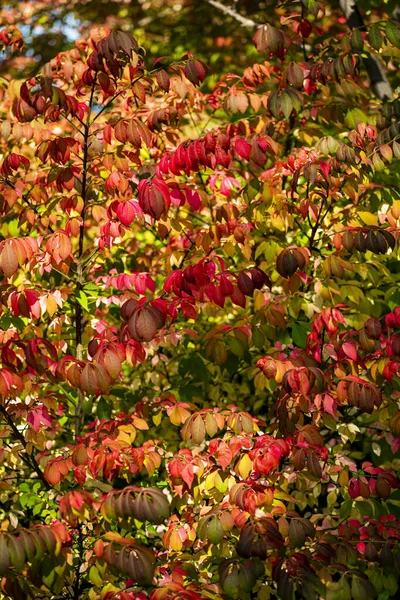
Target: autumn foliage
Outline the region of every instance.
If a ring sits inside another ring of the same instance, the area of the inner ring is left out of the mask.
[[[0,86],[0,524],[0,597],[16,599],[158,600],[253,599],[356,600],[397,598],[400,573],[400,387],[399,221],[400,217],[400,102],[373,95],[364,56],[379,56],[395,88],[400,54],[400,26],[383,12],[373,13],[366,30],[351,29],[335,9],[311,0],[278,4],[270,23],[260,26],[253,37],[258,59],[240,72],[215,73],[189,50],[178,59],[162,56],[150,64],[134,33],[96,26],[28,79],[6,76]],[[13,25],[0,30],[3,53],[12,62],[23,48],[22,32]]]

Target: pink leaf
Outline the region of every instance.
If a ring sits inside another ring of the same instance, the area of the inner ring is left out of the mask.
[[[350,358],[355,361],[357,361],[357,352],[355,346],[352,344],[347,342],[342,345],[342,346],[344,353]]]

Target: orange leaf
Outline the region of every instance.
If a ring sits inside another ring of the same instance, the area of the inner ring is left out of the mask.
[[[54,463],[49,463],[46,467],[44,473],[44,475],[47,481],[53,486],[57,485],[60,483],[61,479],[61,475],[59,467],[57,463],[53,462]]]
[[[0,261],[0,265],[2,270],[7,277],[11,277],[18,269],[18,260],[17,256],[15,252],[11,246],[11,244],[6,242],[4,245],[1,255]]]

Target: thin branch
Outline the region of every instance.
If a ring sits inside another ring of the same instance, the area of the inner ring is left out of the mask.
[[[318,214],[317,219],[315,223],[312,227],[311,233],[309,239],[309,248],[310,250],[314,248],[314,242],[315,236],[320,225],[320,220],[322,212],[324,205],[324,201],[322,201],[321,204]]]
[[[81,591],[81,575],[80,570],[84,560],[84,540],[82,530],[82,525],[78,523],[77,529],[78,527],[78,560],[76,565],[75,574],[75,579],[73,587],[73,600],[79,600]]]
[[[216,8],[223,13],[230,16],[238,22],[243,26],[250,29],[256,29],[260,27],[260,25],[251,19],[244,17],[234,10],[233,8],[226,6],[217,0],[206,0],[206,2]]]
[[[52,489],[50,485],[45,478],[43,473],[40,468],[33,454],[26,453],[25,455],[20,455],[21,458],[29,468],[33,469],[36,473],[46,488],[48,490]],[[15,437],[22,445],[25,451],[27,447],[27,443],[24,437],[18,429],[13,420],[8,413],[4,406],[0,405],[0,411],[3,416],[5,421],[12,431]]]
[[[133,84],[139,81],[144,78],[144,74],[138,78],[124,87],[120,90],[110,99],[108,103],[103,105],[103,106],[97,113],[94,117],[90,124],[91,125],[104,113],[119,96],[131,88]],[[89,113],[87,114],[90,114],[90,109],[89,107]]]
[[[36,205],[32,204],[28,199],[28,197],[32,190],[28,190],[24,195],[23,193],[20,199],[24,201],[25,201],[28,206],[34,213],[41,220],[41,216]],[[16,189],[15,185],[6,178],[2,180],[11,188],[11,189],[16,190]],[[54,231],[50,225],[48,225],[47,228],[51,233],[54,233]]]

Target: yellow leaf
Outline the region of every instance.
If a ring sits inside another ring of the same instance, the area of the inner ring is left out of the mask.
[[[152,416],[153,423],[157,426],[160,425],[163,416],[161,411]]]
[[[259,290],[255,290],[254,295],[254,306],[256,311],[261,310],[261,309],[266,303],[265,296],[264,298],[264,293]]]
[[[179,551],[183,548],[183,543],[178,531],[173,531],[171,534],[170,538],[169,543],[170,548],[175,551]]]
[[[236,248],[234,244],[231,242],[229,241],[224,244],[223,249],[226,254],[231,257],[233,257],[235,253]]]
[[[252,460],[249,458],[248,454],[245,454],[239,461],[236,469],[242,479],[246,480],[252,470],[253,464]]]
[[[242,253],[245,259],[248,261],[251,259],[252,251],[250,247],[246,244],[244,244],[242,248]]]
[[[109,597],[110,592],[114,592],[114,594],[119,591],[120,591],[120,588],[113,585],[114,584],[108,583],[102,588],[100,595],[101,600],[104,600],[107,596]]]
[[[122,536],[116,532],[110,531],[111,532],[107,532],[103,537],[105,540],[114,541],[118,541],[123,538],[122,537]]]
[[[296,502],[295,498],[285,492],[277,490],[275,490],[274,493],[274,498],[278,500],[283,500],[289,502]]]
[[[285,222],[284,218],[280,215],[271,215],[270,222],[273,228],[283,231],[285,230]]]
[[[256,389],[261,390],[265,389],[266,381],[264,374],[261,372],[257,374],[254,380],[254,384],[256,388]]]
[[[57,304],[55,300],[52,295],[50,295],[47,297],[46,304],[46,310],[50,317],[52,317],[57,310]]]
[[[15,99],[20,97],[20,89],[22,85],[23,81],[21,80],[14,79],[10,81],[10,82],[7,89],[7,95],[8,97],[11,102]]]
[[[272,503],[274,507],[279,507],[279,509],[281,509],[283,513],[285,513],[287,509],[287,507],[285,504],[278,500],[274,499],[273,503]]]
[[[207,477],[205,481],[205,489],[208,491],[212,490],[215,486],[214,484],[216,473],[217,472],[211,472]]]
[[[368,226],[378,226],[378,220],[377,216],[367,211],[361,211],[357,213],[359,217],[363,222],[365,224]]]
[[[393,217],[397,220],[400,216],[400,200],[395,200],[392,205],[391,210]]]
[[[218,472],[217,472],[215,476],[214,483],[214,487],[219,491],[222,493],[224,493],[227,489],[227,483],[222,480]]]
[[[131,445],[135,439],[136,437],[136,430],[134,426],[132,425],[123,425],[118,428],[119,432],[117,439],[118,441],[127,445]]]

